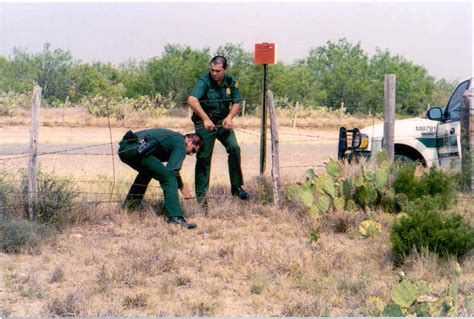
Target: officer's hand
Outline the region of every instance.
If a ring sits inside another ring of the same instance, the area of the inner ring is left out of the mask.
[[[209,119],[210,120],[205,120],[204,123],[204,128],[207,130],[211,131],[215,129],[215,124]]]
[[[227,117],[223,120],[222,126],[223,125],[224,128],[228,129],[233,128],[233,123],[231,118]]]
[[[181,190],[180,188],[180,190],[182,194],[185,199],[188,199],[192,197],[191,192],[190,193],[189,189],[183,187]]]

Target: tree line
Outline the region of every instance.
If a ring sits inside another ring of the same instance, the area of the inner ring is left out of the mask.
[[[78,102],[84,97],[99,96],[121,98],[136,98],[142,96],[165,96],[177,105],[185,104],[188,94],[198,78],[207,72],[209,61],[214,54],[226,55],[230,66],[229,72],[238,79],[240,91],[249,111],[261,104],[262,76],[262,66],[253,64],[253,52],[246,52],[240,44],[228,43],[221,46],[212,55],[209,48],[198,50],[187,46],[168,44],[160,56],[144,60],[130,60],[118,65],[100,62],[84,63],[72,56],[70,52],[52,48],[47,42],[40,53],[30,53],[23,49],[15,48],[9,57],[0,56],[0,92],[30,93],[34,82],[43,87],[43,96],[51,104],[63,102],[67,99],[73,103]],[[279,63],[268,67],[269,87],[276,97],[277,108],[290,108],[296,105],[307,108],[322,106],[332,109],[339,108],[342,101],[348,113],[383,113],[384,74],[396,73],[396,111],[402,115],[417,115],[425,111],[428,105],[444,105],[455,84],[443,79],[437,80],[422,66],[417,65],[400,55],[395,55],[386,50],[379,49],[371,56],[364,52],[360,43],[352,44],[346,38],[333,42],[329,41],[323,46],[311,49],[307,57],[298,60],[291,64]]]

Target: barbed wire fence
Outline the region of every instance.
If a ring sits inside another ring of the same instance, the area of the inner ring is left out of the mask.
[[[94,180],[73,180],[74,183],[111,184],[109,192],[91,192],[77,191],[77,193],[86,197],[91,195],[99,199],[87,200],[87,203],[95,204],[108,203],[112,204],[121,203],[126,194],[116,190],[116,186],[124,184],[131,185],[131,183],[117,181],[116,176],[115,157],[118,153],[114,149],[114,145],[118,144],[120,140],[113,140],[109,109],[107,113],[108,131],[110,140],[107,142],[66,148],[50,151],[38,152],[37,156],[42,157],[58,155],[65,156],[69,155],[74,156],[80,155],[87,156],[105,156],[111,158],[112,177],[112,181]],[[301,133],[280,132],[279,144],[299,144],[304,145],[308,143],[328,142],[336,144],[341,140],[338,136],[330,137],[315,134]],[[473,144],[472,137],[473,124],[462,129],[451,136],[459,140],[468,141],[465,148],[468,155],[463,157],[469,159],[469,153],[472,157]],[[31,159],[30,151],[10,152],[0,152],[0,162],[5,167],[5,162],[17,161],[23,159]],[[321,162],[308,162],[300,163],[297,161],[286,163],[278,168],[282,170],[302,168],[300,169],[306,169],[310,168],[323,169],[326,165]],[[260,138],[261,131],[256,129],[235,127],[235,131]],[[470,116],[471,121],[467,120],[468,125],[472,122],[473,114],[472,103],[467,99],[463,99],[464,103],[468,105],[464,107],[465,116]],[[18,208],[18,204],[14,205],[4,203],[0,205],[0,212],[10,209]],[[411,135],[407,134],[402,138],[397,138],[398,141],[405,140],[409,141],[421,137],[418,135]],[[424,136],[425,139],[432,140],[436,143],[437,138],[435,134],[431,136]],[[208,198],[220,198],[231,195],[221,194],[214,196],[211,194]],[[9,183],[18,184],[24,183],[24,180],[8,180]],[[35,193],[33,195],[40,195],[37,191],[23,190],[23,194]],[[471,190],[474,186],[474,179],[471,172],[470,176]],[[155,199],[163,199],[162,195],[154,193],[153,195]],[[110,152],[99,151],[107,146],[110,146]],[[147,185],[152,189],[159,189],[159,186]],[[375,115],[372,115],[372,124],[375,124]],[[268,133],[266,141],[271,141],[271,137]],[[3,194],[8,194],[9,190],[2,190]],[[183,200],[195,200],[194,196]],[[473,166],[471,157],[469,165]],[[287,186],[290,184],[281,184],[281,186]],[[104,200],[103,197],[108,197],[108,200]],[[42,181],[40,177],[38,181]]]

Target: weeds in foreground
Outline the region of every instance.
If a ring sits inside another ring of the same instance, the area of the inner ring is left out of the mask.
[[[0,250],[7,253],[34,252],[44,243],[44,240],[52,235],[53,231],[47,226],[23,219],[11,218],[0,215]]]

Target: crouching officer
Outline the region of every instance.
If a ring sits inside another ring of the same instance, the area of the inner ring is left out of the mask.
[[[196,224],[188,223],[183,216],[183,211],[180,205],[177,189],[179,189],[185,198],[189,198],[191,195],[188,189],[184,187],[180,174],[180,170],[186,155],[192,155],[199,151],[202,145],[202,139],[196,134],[189,134],[183,135],[167,129],[159,128],[139,131],[134,133],[130,131],[127,132],[119,144],[118,153],[120,160],[139,172],[127,195],[125,201],[124,206],[131,210],[137,207],[142,201],[148,185],[152,178],[158,180],[163,191],[164,195],[164,206],[168,217],[167,222],[184,226],[190,229],[196,227]],[[162,162],[167,162],[166,167]]]

